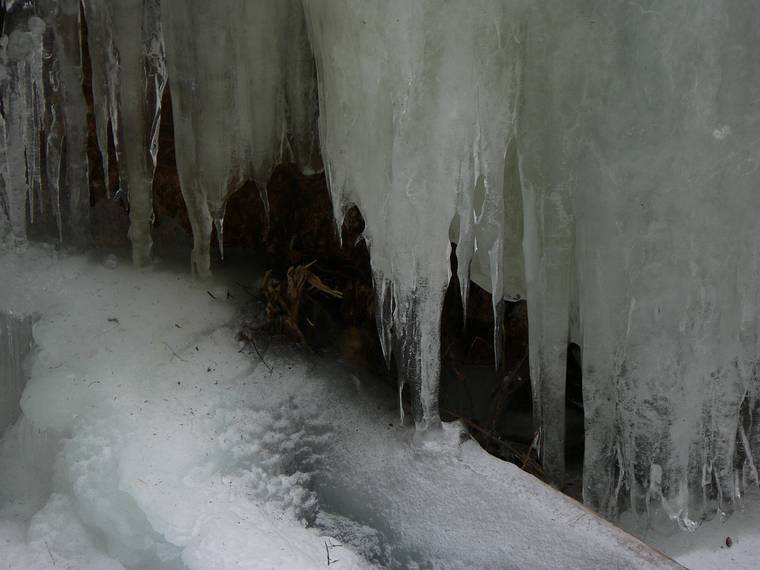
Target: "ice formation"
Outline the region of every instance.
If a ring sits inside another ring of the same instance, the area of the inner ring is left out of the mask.
[[[625,506],[642,514],[662,505],[664,512],[688,526],[716,512],[732,512],[746,482],[757,482],[758,432],[758,271],[760,227],[753,212],[760,206],[757,187],[760,75],[757,64],[758,40],[753,27],[760,20],[760,10],[754,2],[652,2],[649,9],[629,3],[548,3],[549,10],[531,12],[526,26],[524,92],[518,141],[526,221],[525,245],[534,381],[562,381],[569,330],[583,348],[583,374],[586,423],[585,501],[610,515]],[[538,390],[544,421],[551,421],[559,391]]]
[[[748,481],[756,481],[760,453],[760,381],[758,377],[760,264],[757,179],[760,102],[759,40],[760,6],[751,0],[674,0],[668,3],[589,0],[419,0],[161,1],[112,2],[85,0],[98,137],[103,152],[110,121],[117,147],[121,185],[130,191],[134,261],[144,263],[150,252],[150,184],[155,128],[165,67],[172,96],[178,170],[194,233],[193,269],[207,275],[212,227],[221,235],[226,198],[246,179],[256,179],[266,204],[266,180],[273,165],[286,157],[306,167],[317,166],[314,117],[318,84],[320,147],[339,225],[347,204],[356,203],[364,215],[378,297],[378,324],[387,358],[396,357],[402,383],[412,386],[414,418],[420,428],[436,427],[442,300],[449,281],[450,243],[455,242],[464,299],[471,279],[492,291],[497,318],[502,298],[528,298],[535,418],[545,473],[557,485],[563,484],[565,373],[569,340],[582,346],[586,439],[584,500],[610,516],[626,507],[643,514],[658,509],[687,526],[718,511],[731,512]],[[86,106],[81,91],[80,11],[78,0],[40,0],[36,3],[5,2],[2,81],[3,120],[0,237],[18,244],[25,241],[27,221],[44,195],[62,227],[87,233]]]
[[[3,2],[3,32],[0,74],[0,90],[3,104],[0,139],[0,171],[2,190],[0,197],[0,242],[22,247],[27,239],[27,227],[30,222],[50,223],[57,229],[58,239],[62,242],[64,234],[74,243],[86,244],[89,211],[86,104],[82,87],[82,67],[80,43],[80,16],[78,0],[39,0],[35,2]]]
[[[460,279],[466,282],[470,248],[490,253],[484,264],[495,299],[527,293],[530,320],[531,370],[544,467],[551,480],[561,485],[564,468],[565,351],[571,338],[582,346],[587,435],[584,498],[597,509],[613,515],[628,497],[628,506],[641,514],[658,507],[687,526],[717,510],[731,512],[746,481],[757,481],[758,441],[758,266],[757,181],[759,119],[756,26],[760,10],[749,2],[675,2],[662,6],[607,2],[481,2],[477,6],[439,2],[403,3],[379,9],[376,2],[306,2],[319,73],[322,147],[337,208],[347,199],[356,201],[365,214],[380,298],[390,289],[394,298],[381,304],[400,339],[402,358],[424,363],[414,373],[419,380],[423,424],[435,415],[438,316],[447,265],[448,223],[459,218]]]
[[[35,201],[39,200],[41,187],[40,157],[36,134],[40,127],[43,111],[43,75],[42,70],[43,48],[43,36],[46,26],[45,22],[30,10],[18,6],[4,14],[2,43],[0,47],[0,99],[2,103],[2,116],[0,120],[0,174],[2,187],[3,211],[0,215],[0,239],[11,237],[13,244],[22,244],[26,239],[27,199],[33,213]]]
[[[503,290],[504,221],[493,213],[503,211],[504,154],[514,131],[517,67],[516,29],[507,2],[397,2],[349,1],[305,2],[318,69],[320,92],[320,134],[338,225],[348,204],[354,203],[364,212],[378,299],[378,322],[386,356],[394,353],[399,364],[401,389],[406,382],[412,387],[415,420],[422,429],[438,422],[437,392],[440,363],[440,316],[444,294],[449,282],[450,226],[456,213],[460,219],[457,229],[463,282],[469,283],[469,262],[476,250],[492,261],[492,289]]]

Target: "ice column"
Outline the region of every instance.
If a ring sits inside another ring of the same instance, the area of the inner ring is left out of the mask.
[[[3,22],[2,41],[0,45],[0,99],[2,103],[2,114],[0,118],[0,243],[7,241],[19,247],[25,243],[27,236],[27,209],[33,216],[35,195],[39,200],[41,192],[39,141],[40,124],[42,120],[43,76],[42,70],[43,36],[46,26],[43,20],[36,16],[29,6],[9,6]]]
[[[576,2],[543,0],[533,5],[526,13],[522,45],[524,52],[523,95],[520,107],[517,149],[521,191],[521,206],[524,216],[524,239],[523,243],[529,322],[530,366],[534,407],[534,420],[539,439],[539,449],[545,476],[553,484],[559,487],[563,485],[565,456],[565,398],[567,351],[571,331],[571,308],[577,306],[574,300],[575,185],[579,143],[581,139],[579,105],[582,100],[586,57],[584,39],[588,33]]]
[[[33,345],[32,330],[33,319],[28,316],[23,317],[7,312],[0,312],[0,433],[15,422],[20,414],[20,400],[26,380],[24,369],[24,360],[31,350]]]
[[[48,175],[54,185],[60,181],[62,202],[68,206],[62,209],[61,217],[74,242],[81,244],[86,243],[89,221],[89,179],[87,155],[87,110],[82,85],[82,66],[80,4],[79,0],[38,0],[37,7],[44,19],[53,29],[52,73],[56,74],[51,84],[52,91],[46,96],[53,106],[58,107],[59,122],[53,124],[48,139],[48,148],[52,152],[48,154],[49,166],[57,166],[60,170],[48,170]],[[57,112],[54,107],[50,112]]]
[[[161,6],[174,118],[176,155],[181,185],[194,235],[192,267],[200,275],[209,274],[209,245],[213,222],[220,245],[226,199],[246,180],[255,179],[267,207],[266,182],[273,167],[285,157],[307,165],[313,157],[302,154],[314,152],[313,138],[315,115],[312,62],[308,50],[300,5],[294,0],[225,0],[211,3],[205,0],[164,0]]]
[[[128,196],[130,221],[129,237],[132,243],[132,252],[135,265],[143,265],[149,260],[152,244],[150,229],[153,214],[152,205],[152,185],[157,149],[157,138],[165,76],[159,0],[85,0],[84,4],[87,18],[89,51],[92,63],[94,105],[97,137],[107,179],[108,165],[108,130],[109,122],[113,133],[119,170],[119,190]]]
[[[449,282],[450,226],[458,234],[460,278],[467,285],[471,258],[477,252],[489,258],[492,288],[501,293],[505,287],[503,259],[505,238],[503,196],[506,148],[514,136],[514,110],[519,73],[516,30],[508,2],[482,0],[474,2],[334,0],[304,2],[318,71],[320,103],[320,137],[338,225],[348,204],[357,204],[366,221],[365,238],[369,245],[378,294],[378,322],[387,357],[392,350],[398,363],[401,385],[411,385],[415,421],[421,429],[438,423],[437,395],[440,366],[440,316],[444,292]],[[509,282],[521,289],[521,276],[510,275]]]

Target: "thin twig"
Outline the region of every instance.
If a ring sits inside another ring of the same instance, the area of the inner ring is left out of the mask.
[[[184,362],[187,362],[187,360],[174,351],[170,345],[166,342],[162,341],[164,345],[168,348],[175,357]]]
[[[273,371],[273,367],[268,364],[265,360],[263,356],[257,347],[255,340],[251,336],[250,341],[256,353],[260,359],[263,364],[267,367],[270,373],[270,375]]]
[[[54,557],[47,542],[48,541],[44,541],[46,548],[53,564],[53,566],[56,566],[56,562]]]
[[[332,542],[325,541],[324,543],[326,552],[327,566],[340,561],[337,559],[332,559],[330,555],[330,549],[340,547],[343,545],[339,544],[332,544]]]

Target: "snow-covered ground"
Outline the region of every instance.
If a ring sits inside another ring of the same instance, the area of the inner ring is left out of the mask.
[[[257,339],[258,354],[236,340],[237,320],[250,297],[240,285],[256,283],[256,270],[222,274],[209,281],[195,281],[185,268],[160,263],[139,271],[116,257],[62,255],[32,247],[24,254],[0,255],[0,312],[36,316],[33,353],[27,360],[29,380],[21,401],[23,416],[0,441],[0,568],[179,569],[366,567],[427,568],[609,568],[675,567],[671,562],[515,467],[489,457],[454,424],[433,440],[417,437],[413,428],[398,423],[394,393],[346,364],[313,356],[262,336]],[[724,527],[711,523],[693,535],[644,538],[692,568],[746,568],[729,564],[758,549],[757,497],[753,495],[746,512],[736,514]],[[724,535],[733,537],[733,547],[726,548]]]
[[[664,552],[691,570],[756,570],[760,564],[760,490],[752,486],[744,499],[744,508],[736,512],[725,521],[718,517],[704,523],[692,533],[684,532],[675,532],[668,536],[652,531],[637,532],[631,529],[645,541]]]
[[[325,564],[325,538],[302,523],[314,507],[314,494],[308,489],[308,476],[298,470],[298,454],[312,454],[314,445],[302,431],[302,417],[286,409],[256,410],[256,395],[248,384],[253,364],[239,352],[232,331],[224,326],[234,317],[234,304],[226,301],[226,288],[208,292],[205,284],[167,272],[114,267],[117,263],[95,264],[79,256],[59,261],[50,256],[30,254],[4,261],[2,303],[20,313],[35,312],[40,316],[33,330],[37,350],[31,362],[30,379],[21,402],[25,417],[3,438],[0,480],[0,560],[9,568],[171,568],[231,568],[240,563],[251,568],[312,568]],[[364,560],[345,547],[339,556],[346,567],[366,567]]]

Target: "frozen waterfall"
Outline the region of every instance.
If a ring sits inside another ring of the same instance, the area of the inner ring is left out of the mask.
[[[0,53],[0,244],[22,249],[34,224],[49,223],[63,242],[83,243],[88,232],[87,106],[82,88],[82,53],[90,53],[97,141],[105,163],[109,136],[114,139],[121,192],[129,196],[133,261],[144,265],[151,252],[152,184],[164,82],[171,91],[179,177],[194,236],[191,268],[201,276],[209,274],[211,232],[221,235],[227,198],[246,180],[255,180],[266,205],[266,181],[274,165],[286,159],[305,169],[325,168],[339,228],[348,205],[357,205],[364,216],[376,287],[378,328],[387,360],[395,357],[401,384],[412,388],[414,420],[420,430],[437,430],[443,296],[452,277],[448,259],[454,242],[464,300],[471,279],[492,292],[497,324],[503,299],[528,299],[535,422],[545,473],[559,487],[564,477],[565,373],[569,341],[581,346],[586,433],[583,499],[603,514],[660,512],[688,527],[717,512],[731,513],[749,482],[757,484],[760,455],[760,207],[760,4],[752,0],[645,0],[383,0],[123,0],[39,0],[31,2],[4,1]],[[88,45],[82,45],[83,18],[88,28]],[[501,330],[496,324],[497,364]]]

